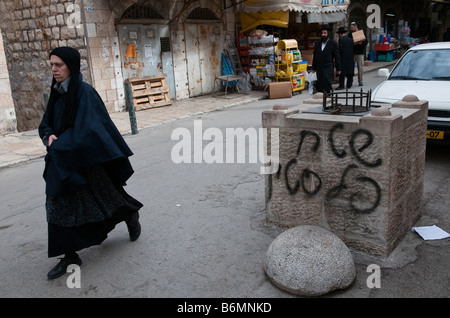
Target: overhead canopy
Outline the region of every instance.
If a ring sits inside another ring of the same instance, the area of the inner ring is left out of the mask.
[[[328,23],[339,22],[344,20],[346,16],[346,12],[323,12],[321,13],[307,13],[308,21],[308,23]]]
[[[288,27],[289,11],[296,11],[308,13],[308,23],[328,23],[341,21],[345,19],[347,8],[351,0],[245,0],[241,15],[242,32],[262,24],[271,25],[282,27]]]
[[[288,11],[300,11],[308,13],[318,13],[341,12],[345,12],[347,8],[350,3],[350,0],[245,0],[243,7],[243,12],[255,12]],[[329,4],[322,4],[327,3]]]
[[[275,11],[271,12],[247,12],[241,13],[241,23],[242,31],[244,32],[248,30],[256,27],[260,25],[270,25],[274,26],[287,28],[289,20],[289,11]]]

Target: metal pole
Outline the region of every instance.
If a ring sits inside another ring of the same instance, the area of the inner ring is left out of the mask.
[[[125,81],[125,88],[126,102],[129,110],[129,114],[131,129],[131,131],[133,135],[138,133],[136,118],[135,109],[134,107],[133,96],[131,88],[131,84],[127,81]]]
[[[355,111],[355,99],[356,95],[355,94],[357,93],[353,92],[353,103],[352,108],[354,113]]]
[[[363,90],[361,87],[360,96],[360,105],[363,106]]]

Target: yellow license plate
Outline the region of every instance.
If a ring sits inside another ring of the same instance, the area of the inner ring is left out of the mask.
[[[427,133],[426,138],[429,139],[444,139],[444,132],[442,131],[427,130]]]

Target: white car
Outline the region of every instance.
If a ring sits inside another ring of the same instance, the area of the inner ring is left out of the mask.
[[[377,74],[388,77],[385,81],[376,87],[372,94],[372,101],[374,104],[379,103],[387,103],[391,104],[400,100],[405,96],[410,94],[415,95],[421,100],[426,100],[429,102],[427,135],[427,141],[435,143],[450,144],[450,42],[438,42],[434,43],[421,44],[410,49],[406,52],[396,64],[390,74],[388,69],[380,69]]]

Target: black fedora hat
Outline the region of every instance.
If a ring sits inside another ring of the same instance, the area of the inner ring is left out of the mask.
[[[327,24],[323,24],[321,28],[321,30],[325,30],[330,31],[331,29],[331,27]]]
[[[338,31],[335,33],[342,34],[340,33],[345,33],[348,31],[344,28],[346,27],[339,27]]]

